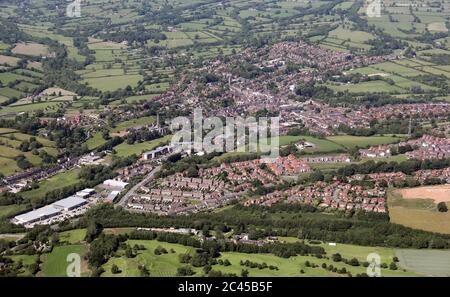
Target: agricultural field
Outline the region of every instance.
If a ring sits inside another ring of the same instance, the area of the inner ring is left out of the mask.
[[[436,203],[444,200],[450,208],[450,201],[448,193],[448,185],[439,185],[439,186],[411,188],[412,189],[390,190],[388,198],[389,214],[391,222],[407,226],[412,228],[439,233],[450,234],[450,212],[440,212],[437,210]]]
[[[48,52],[48,47],[42,44],[34,43],[17,43],[13,49],[11,51],[12,53],[20,55],[35,56],[43,56],[47,54]]]
[[[30,151],[25,152],[21,151],[20,146],[23,141],[29,141],[31,137],[35,137],[38,142],[42,144],[41,148],[37,149],[38,153],[43,150],[49,154],[55,156],[59,155],[54,142],[42,137],[19,133],[12,129],[2,129],[0,135],[0,173],[6,176],[22,171],[17,164],[15,159],[22,155],[32,164],[36,166],[41,164],[41,158],[37,155],[35,155]]]
[[[399,263],[402,268],[409,270],[416,271],[425,275],[431,276],[448,277],[450,276],[450,251],[430,250],[423,249],[419,250],[415,250],[397,249],[394,254],[399,258],[400,262]]]

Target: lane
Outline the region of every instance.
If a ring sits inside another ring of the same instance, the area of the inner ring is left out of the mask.
[[[135,194],[136,191],[142,186],[146,184],[151,181],[154,177],[154,176],[161,168],[160,164],[159,166],[155,167],[144,179],[130,189],[120,200],[117,204],[123,207],[128,199]]]

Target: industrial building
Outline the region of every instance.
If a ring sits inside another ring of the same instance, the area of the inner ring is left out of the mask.
[[[108,194],[108,196],[104,199],[108,202],[111,202],[112,203],[116,197],[117,197],[120,192],[121,191],[112,191],[112,192]]]
[[[81,198],[86,198],[90,197],[94,192],[95,194],[95,189],[89,188],[85,188],[87,189],[84,189],[80,191],[78,191],[75,195]]]
[[[28,224],[53,217],[60,214],[61,213],[61,209],[56,208],[51,205],[48,205],[43,207],[24,214],[14,217],[14,220],[16,224]]]
[[[83,205],[87,204],[87,202],[86,200],[76,196],[70,196],[70,197],[60,200],[52,204],[53,207],[57,209],[60,209],[65,211],[69,211],[73,209],[77,208]]]
[[[109,179],[103,182],[103,185],[115,188],[124,189],[128,184],[128,183],[117,180]]]
[[[85,205],[89,202],[84,199],[77,196],[70,196],[70,197],[60,200],[51,204],[15,217],[11,221],[12,223],[17,224],[25,225],[32,224],[38,222],[61,215],[68,215],[71,210],[77,209],[84,205]]]

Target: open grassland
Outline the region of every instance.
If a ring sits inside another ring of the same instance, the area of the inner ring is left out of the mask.
[[[59,233],[59,238],[60,242],[71,244],[75,244],[80,243],[85,240],[84,239],[86,235],[86,229],[76,229],[72,230],[66,231]]]
[[[85,142],[85,143],[90,151],[102,145],[108,141],[104,139],[101,132],[97,132],[90,138]]]
[[[391,222],[422,230],[447,234],[450,234],[450,212],[438,212],[433,199],[429,194],[429,192],[418,190],[414,191],[422,195],[417,198],[413,198],[405,199],[400,191],[396,190],[390,190],[388,193],[388,198],[389,214]],[[424,198],[423,193],[427,193],[428,198]],[[450,203],[446,204],[450,207]]]
[[[24,198],[32,200],[39,200],[43,198],[47,192],[58,189],[78,183],[80,181],[78,177],[79,169],[74,169],[59,173],[39,183],[39,188],[28,191],[21,193]]]
[[[14,204],[12,205],[0,206],[0,218],[8,218],[13,216],[25,210],[27,206],[23,205],[18,205]]]
[[[82,261],[81,270],[82,275],[87,275],[87,264],[83,258],[87,251],[87,247],[84,245],[64,245],[53,248],[52,252],[43,255],[42,258],[41,272],[39,272],[39,276],[52,277],[62,277],[67,276],[67,268],[70,263],[68,260],[68,255],[74,253],[80,256]]]
[[[133,128],[138,128],[145,125],[150,125],[154,123],[155,121],[155,117],[151,116],[147,116],[149,117],[143,117],[131,120],[124,121],[116,124],[110,131],[112,132],[125,131],[128,129]]]
[[[172,135],[168,135],[161,138],[153,140],[135,144],[131,145],[126,143],[123,143],[115,147],[114,148],[118,155],[122,157],[130,156],[134,154],[139,156],[142,153],[153,149],[164,144],[165,143],[170,141],[172,137]]]

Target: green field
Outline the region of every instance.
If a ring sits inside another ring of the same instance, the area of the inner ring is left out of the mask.
[[[90,151],[102,145],[108,141],[104,139],[101,132],[97,132],[90,138],[85,142],[85,143]]]
[[[39,183],[39,188],[28,191],[21,193],[23,197],[32,201],[38,201],[44,197],[46,193],[56,189],[60,189],[64,187],[76,184],[80,181],[78,177],[79,169],[72,169],[55,175]]]
[[[350,149],[357,147],[364,148],[362,147],[373,146],[383,144],[387,144],[397,142],[402,140],[402,137],[392,136],[372,136],[368,137],[344,135],[345,136],[330,136],[326,138],[333,142],[343,146]]]
[[[166,142],[170,141],[172,137],[172,135],[168,135],[161,138],[145,142],[135,144],[131,145],[126,143],[123,143],[115,147],[114,148],[118,155],[122,157],[129,156],[134,155],[132,154],[139,155],[143,152],[151,150],[161,145]]]
[[[39,272],[39,276],[54,277],[62,277],[67,276],[67,270],[68,264],[67,258],[69,254],[74,253],[80,255],[82,260],[88,248],[84,245],[65,245],[63,246],[58,246],[53,248],[52,252],[43,255],[42,258],[43,263],[41,268],[41,272]],[[86,275],[86,265],[82,264],[82,275]]]
[[[353,274],[366,272],[366,268],[362,266],[352,266],[342,263],[333,262],[331,259],[320,259],[310,256],[296,256],[287,259],[268,254],[249,254],[233,252],[222,252],[219,258],[223,260],[227,259],[231,262],[231,266],[213,265],[211,269],[229,273],[234,273],[239,276],[243,269],[247,269],[250,276],[340,276],[339,274],[331,272],[320,267],[322,263],[332,264],[336,267],[340,268],[344,267]],[[147,249],[138,252],[136,258],[128,259],[123,256],[123,251],[119,251],[120,257],[113,257],[103,266],[105,273],[101,276],[139,276],[138,265],[145,265],[150,271],[150,276],[175,276],[177,268],[186,265],[179,263],[178,257],[180,253],[193,253],[194,249],[190,247],[186,247],[181,245],[151,240],[128,240],[127,243],[134,247],[135,244],[142,245]],[[391,263],[394,253],[393,249],[364,247],[337,244],[336,248],[327,246],[329,245],[321,244],[326,249],[328,258],[334,253],[339,252],[345,257],[351,258],[355,257],[361,262],[366,261],[367,256],[371,253],[379,253],[383,262]],[[241,260],[248,260],[254,262],[277,266],[280,270],[275,270],[252,268],[239,265]],[[387,269],[382,269],[382,276],[415,276],[417,274],[400,270],[394,271]],[[153,251],[157,246],[161,246],[169,251],[172,249],[176,252],[160,255],[155,255]],[[117,265],[121,271],[120,273],[115,275],[111,273],[111,268],[113,264]],[[320,266],[316,268],[306,267],[305,260]],[[193,268],[196,272],[195,276],[203,276],[203,271],[199,268]],[[302,268],[306,274],[299,273]],[[292,237],[291,241],[296,239]]]
[[[61,243],[62,242],[70,244],[75,244],[79,243],[83,241],[86,235],[86,230],[84,229],[73,229],[75,230],[66,231],[59,233],[59,238]]]
[[[131,120],[124,121],[116,124],[115,127],[110,130],[112,132],[124,131],[130,128],[136,127],[136,128],[141,126],[153,124],[155,121],[155,117],[151,116],[147,116],[149,117],[143,117]]]

